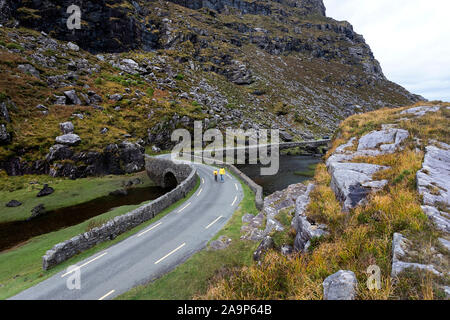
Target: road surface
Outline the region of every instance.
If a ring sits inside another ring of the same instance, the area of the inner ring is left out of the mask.
[[[207,243],[229,220],[243,198],[243,191],[239,182],[234,177],[227,173],[224,183],[214,181],[213,172],[214,168],[203,164],[194,164],[200,178],[200,185],[194,195],[180,206],[159,220],[124,240],[78,263],[80,274],[80,289],[68,289],[67,283],[73,283],[74,272],[63,271],[20,293],[10,299],[35,300],[62,300],[66,299],[99,300],[111,299],[138,285],[159,277],[183,262],[196,252],[205,247]]]

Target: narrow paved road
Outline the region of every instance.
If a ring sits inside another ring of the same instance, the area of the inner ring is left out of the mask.
[[[207,242],[225,225],[243,198],[243,193],[240,183],[228,173],[224,183],[215,182],[213,176],[213,167],[201,164],[195,164],[201,182],[199,188],[190,199],[155,223],[122,241],[78,263],[81,273],[81,289],[68,290],[67,281],[73,274],[65,270],[11,298],[12,299],[69,299],[98,300],[111,299],[127,291],[135,286],[159,277],[183,262],[193,254],[206,246]]]

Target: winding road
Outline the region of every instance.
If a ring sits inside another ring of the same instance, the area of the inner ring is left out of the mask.
[[[193,195],[177,208],[159,220],[122,241],[78,263],[81,277],[80,289],[68,289],[67,284],[75,273],[65,270],[11,298],[22,300],[66,300],[102,300],[111,299],[127,291],[136,286],[157,278],[176,267],[205,246],[229,220],[243,198],[243,192],[240,182],[227,173],[224,183],[214,181],[213,172],[214,168],[203,164],[194,164],[201,181],[199,187]]]

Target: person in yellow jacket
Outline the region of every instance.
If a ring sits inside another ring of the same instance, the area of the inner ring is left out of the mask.
[[[221,182],[224,182],[225,169],[224,168],[220,168],[219,173],[221,180]]]
[[[214,178],[217,183],[218,180],[218,171],[216,170],[214,170]]]

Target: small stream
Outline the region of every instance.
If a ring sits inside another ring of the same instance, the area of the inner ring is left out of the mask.
[[[145,187],[128,189],[128,194],[125,196],[113,196],[109,195],[80,204],[51,211],[44,215],[28,221],[16,221],[0,223],[0,252],[13,247],[25,241],[34,237],[61,229],[76,225],[93,217],[100,215],[120,206],[131,205],[137,205],[143,202],[156,199],[169,191],[160,187],[151,186]]]
[[[311,180],[315,166],[322,161],[321,158],[312,156],[296,156],[280,155],[280,168],[278,174],[271,176],[261,176],[260,171],[261,165],[251,165],[247,164],[243,165],[236,165],[238,168],[254,181],[263,187],[263,194],[266,196],[275,192],[283,190],[292,184],[296,184],[307,180]]]

